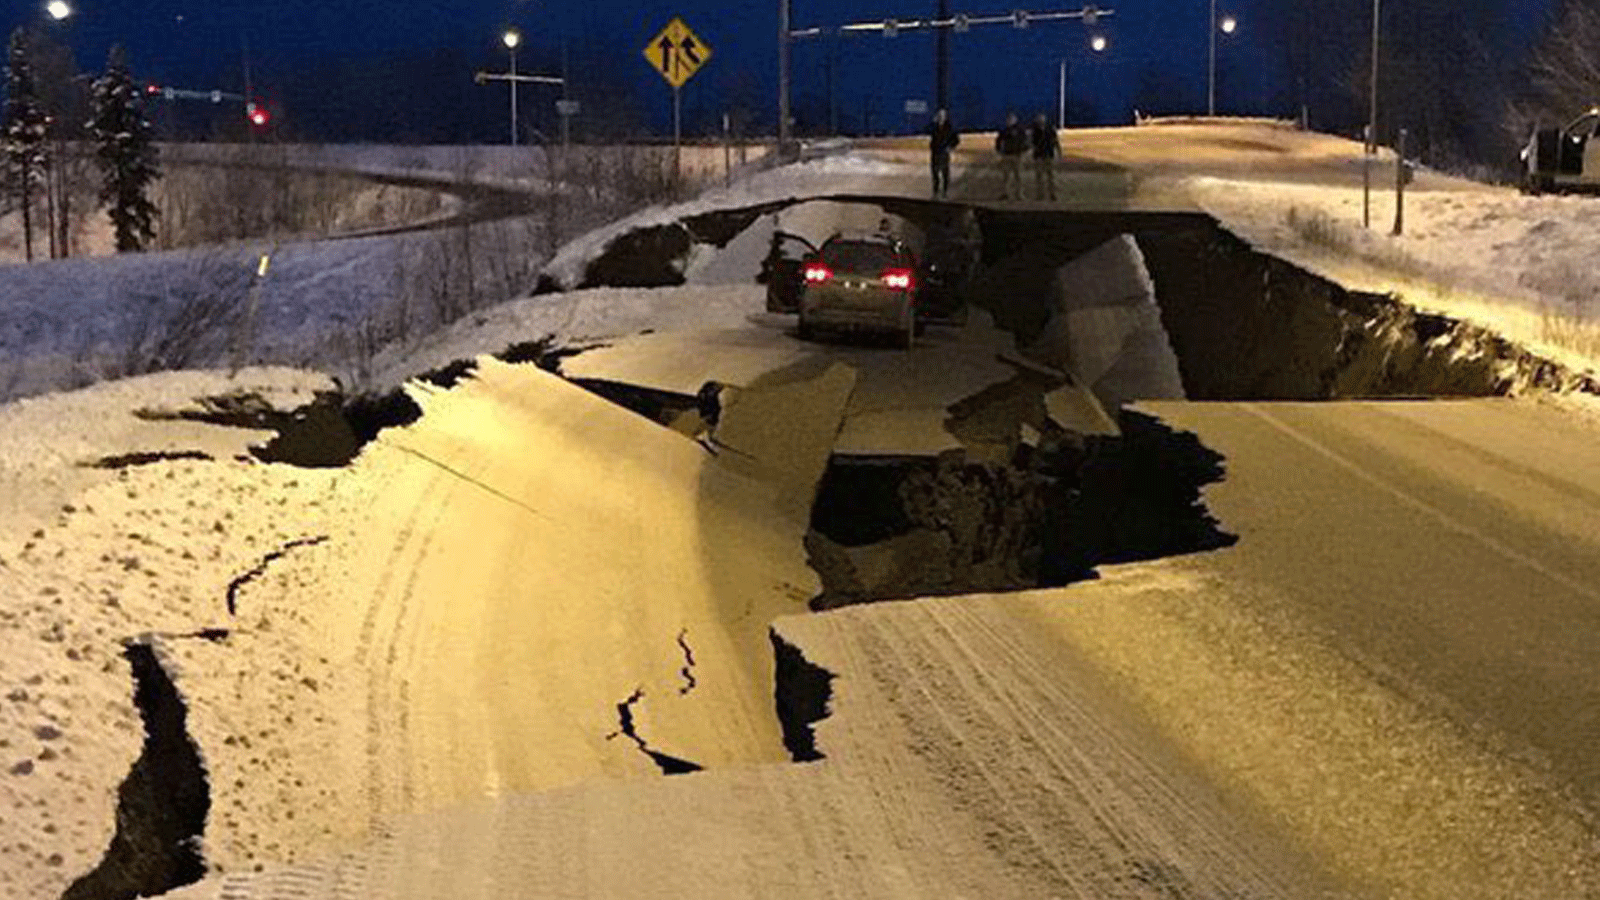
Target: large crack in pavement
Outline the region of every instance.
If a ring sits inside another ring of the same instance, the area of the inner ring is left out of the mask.
[[[974,461],[958,450],[938,458],[886,459],[835,456],[819,489],[805,546],[824,587],[811,606],[819,610],[881,600],[1013,591],[1062,586],[1095,577],[1096,566],[1150,560],[1227,548],[1236,542],[1206,510],[1203,489],[1224,479],[1224,460],[1191,434],[1176,432],[1150,416],[1127,411],[1120,417],[1121,436],[1084,438],[1057,430],[1037,447],[1022,446],[1008,462]]]
[[[607,734],[605,739],[609,741],[621,736],[626,737],[666,775],[687,774],[704,770],[702,765],[653,749],[637,732],[637,726],[633,708],[645,698],[643,688],[638,688],[627,698],[616,705],[619,726],[617,731]]]
[[[834,674],[808,660],[799,648],[782,637],[776,628],[769,628],[769,637],[774,651],[774,701],[784,745],[795,764],[820,761],[826,757],[818,748],[814,729],[816,724],[830,715]]]
[[[61,900],[127,900],[158,895],[198,880],[206,874],[200,844],[211,804],[209,783],[199,752],[187,729],[188,707],[159,660],[154,644],[148,639],[124,644],[124,655],[131,666],[135,683],[134,700],[143,720],[145,735],[144,747],[118,791],[115,834],[99,866],[70,884]]]

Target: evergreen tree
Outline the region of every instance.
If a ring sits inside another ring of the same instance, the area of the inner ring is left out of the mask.
[[[144,117],[142,98],[128,70],[125,53],[120,45],[111,49],[106,72],[94,83],[92,99],[93,115],[90,125],[103,178],[100,197],[113,222],[117,249],[121,252],[135,252],[143,249],[154,236],[154,220],[158,211],[147,196],[148,187],[159,175],[156,152],[150,124]]]
[[[45,147],[47,119],[39,103],[31,63],[30,43],[26,29],[19,28],[10,36],[7,75],[7,99],[0,133],[7,173],[18,191],[23,218],[26,259],[32,261],[32,202],[35,186],[41,181],[47,162]]]

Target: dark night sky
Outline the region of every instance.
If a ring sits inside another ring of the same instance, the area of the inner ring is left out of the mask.
[[[643,100],[651,126],[662,129],[669,120],[671,91],[647,66],[639,50],[672,15],[680,15],[715,50],[715,58],[683,91],[688,120],[701,124],[742,95],[770,119],[775,78],[776,3],[699,0],[647,3],[618,0],[208,0],[73,0],[78,14],[57,34],[73,48],[82,69],[98,69],[111,42],[124,42],[140,77],[199,88],[239,88],[246,45],[259,94],[278,100],[285,93],[303,95],[330,61],[442,48],[462,50],[462,80],[470,86],[470,67],[505,65],[497,35],[509,23],[525,32],[524,66],[559,66],[562,45],[567,47],[577,96],[586,77],[620,78],[626,91]],[[1106,0],[1117,13],[1100,28],[1113,43],[1104,55],[1087,50],[1088,30],[1078,23],[1037,24],[1023,31],[994,26],[954,37],[953,110],[988,120],[958,122],[967,127],[989,125],[1008,108],[1054,110],[1059,58],[1071,59],[1074,113],[1079,120],[1125,121],[1139,80],[1163,79],[1197,111],[1204,101],[1208,0]],[[924,32],[887,39],[870,34],[838,37],[835,102],[842,125],[857,128],[868,109],[877,128],[901,120],[904,99],[931,97],[934,39]],[[1221,112],[1287,114],[1276,55],[1260,29],[1252,30],[1253,7],[1268,0],[1222,0],[1218,8],[1239,15],[1242,28],[1220,46]],[[935,0],[793,0],[796,27],[886,17],[913,18],[934,12]],[[803,42],[794,51],[800,114],[826,120],[828,39]],[[385,92],[384,79],[368,77],[352,84],[332,75],[314,88],[331,95]],[[414,84],[395,87],[412,95],[409,107],[385,97],[387,116],[434,115]],[[1013,0],[952,0],[953,10],[994,14],[1019,4]],[[8,0],[8,29],[39,13],[43,0]],[[1523,0],[1529,34],[1549,0]],[[487,111],[494,96],[504,102],[504,86],[479,87]],[[1078,4],[1035,0],[1032,9],[1074,7]],[[527,103],[542,111],[552,98],[534,93]],[[349,95],[352,104],[379,99]],[[1525,40],[1511,28],[1506,41]]]

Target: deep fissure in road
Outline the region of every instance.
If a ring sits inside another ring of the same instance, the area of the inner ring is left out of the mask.
[[[1499,396],[1530,388],[1600,393],[1600,381],[1541,358],[1477,326],[1416,310],[1394,297],[1348,290],[1293,264],[1254,249],[1205,214],[1024,210],[879,196],[826,195],[707,213],[619,236],[586,270],[582,287],[632,287],[682,284],[685,262],[695,247],[719,247],[762,215],[813,200],[860,204],[910,220],[929,234],[948,233],[952,222],[970,214],[981,237],[981,263],[964,294],[1026,346],[1043,332],[1055,308],[1061,268],[1122,234],[1133,238],[1152,279],[1161,320],[1177,358],[1186,397],[1196,400],[1321,400],[1342,398]]]
[[[1205,487],[1224,479],[1224,459],[1191,434],[1175,431],[1151,416],[1125,411],[1120,418],[1122,436],[1082,438],[1063,431],[1039,447],[1021,446],[1009,462],[972,461],[960,450],[933,459],[834,457],[819,489],[806,542],[810,562],[821,578],[824,591],[811,602],[814,610],[882,600],[1058,587],[1095,577],[1095,567],[1222,549],[1236,542],[1207,511],[1201,495]]]
[[[831,715],[832,683],[836,675],[808,660],[798,647],[783,639],[775,628],[769,628],[769,637],[774,649],[774,688],[775,706],[784,745],[795,763],[815,762],[826,757],[817,747],[814,729],[815,724]]]
[[[1394,297],[1349,290],[1295,265],[1253,248],[1201,214],[1105,213],[979,209],[977,215],[983,239],[982,264],[968,294],[971,302],[986,309],[1025,347],[1041,335],[1058,309],[1059,273],[1071,263],[1122,234],[1132,237],[1154,287],[1154,297],[1189,399],[1212,401],[1299,400],[1405,397],[1485,397],[1533,389],[1600,391],[1600,383],[1520,348],[1482,328],[1439,315],[1421,313]]]
[[[187,706],[149,643],[127,642],[123,653],[132,668],[135,685],[134,700],[143,721],[146,736],[142,751],[119,788],[115,835],[98,867],[76,880],[63,894],[61,900],[120,900],[159,895],[203,878],[205,870],[200,844],[211,802],[209,786],[201,757],[187,730]]]

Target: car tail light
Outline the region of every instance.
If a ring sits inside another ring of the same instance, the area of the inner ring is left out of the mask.
[[[804,266],[804,278],[807,283],[819,284],[828,281],[832,276],[832,271],[825,265],[818,263],[811,263]]]
[[[882,281],[889,288],[895,290],[908,291],[912,289],[914,282],[912,271],[908,269],[889,269],[882,274]]]

